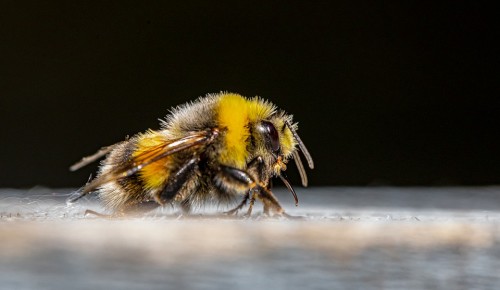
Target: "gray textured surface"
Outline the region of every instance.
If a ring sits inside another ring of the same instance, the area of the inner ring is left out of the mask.
[[[500,187],[458,188],[324,188],[299,190],[300,206],[295,208],[288,193],[279,191],[278,196],[289,213],[303,218],[290,220],[267,218],[258,215],[261,209],[258,203],[255,214],[251,219],[229,218],[215,214],[216,208],[207,208],[191,217],[180,217],[172,210],[159,211],[143,217],[110,220],[83,216],[84,209],[102,210],[93,199],[70,206],[65,205],[63,195],[71,191],[39,189],[28,191],[0,190],[0,289],[278,289],[499,289],[500,282]]]

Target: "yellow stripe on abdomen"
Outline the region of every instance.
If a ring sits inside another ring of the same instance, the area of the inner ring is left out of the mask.
[[[147,165],[139,171],[139,175],[146,188],[153,189],[163,187],[168,180],[169,174],[168,164],[171,158],[172,157],[167,156],[156,162]],[[133,154],[133,159],[141,159],[146,156],[146,162],[157,156],[158,152],[154,152],[154,148],[166,143],[165,137],[158,132],[154,131],[148,131],[140,136],[137,142],[136,149]]]

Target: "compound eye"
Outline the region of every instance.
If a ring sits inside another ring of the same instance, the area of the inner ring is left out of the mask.
[[[280,149],[279,137],[278,133],[276,129],[272,123],[267,121],[262,121],[257,127],[260,132],[265,136],[266,142],[266,146],[274,152],[277,153]]]

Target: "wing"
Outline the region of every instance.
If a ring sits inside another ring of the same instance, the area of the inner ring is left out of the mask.
[[[70,171],[75,171],[93,162],[102,157],[113,150],[113,148],[119,143],[108,146],[104,147],[103,147],[98,151],[94,154],[89,156],[84,157],[78,162],[74,164],[70,167]]]
[[[112,170],[100,175],[84,186],[79,195],[69,200],[69,202],[73,202],[93,191],[99,187],[109,182],[130,176],[139,171],[143,168],[153,163],[163,159],[170,155],[177,153],[190,148],[201,147],[211,143],[218,134],[218,130],[216,129],[204,130],[206,131],[193,132],[181,138],[163,142],[157,145],[148,147],[132,158],[130,162],[115,166]]]

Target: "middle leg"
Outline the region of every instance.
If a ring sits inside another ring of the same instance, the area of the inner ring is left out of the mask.
[[[220,166],[219,172],[217,174],[217,184],[219,184],[222,190],[237,190],[238,189],[247,191],[243,201],[235,208],[226,213],[233,214],[240,210],[247,202],[249,198],[251,201],[247,215],[251,214],[255,199],[258,199],[262,201],[264,205],[264,214],[270,215],[270,210],[280,215],[281,215],[285,212],[271,191],[267,189],[267,185],[255,181],[253,177],[245,171],[229,166]]]

